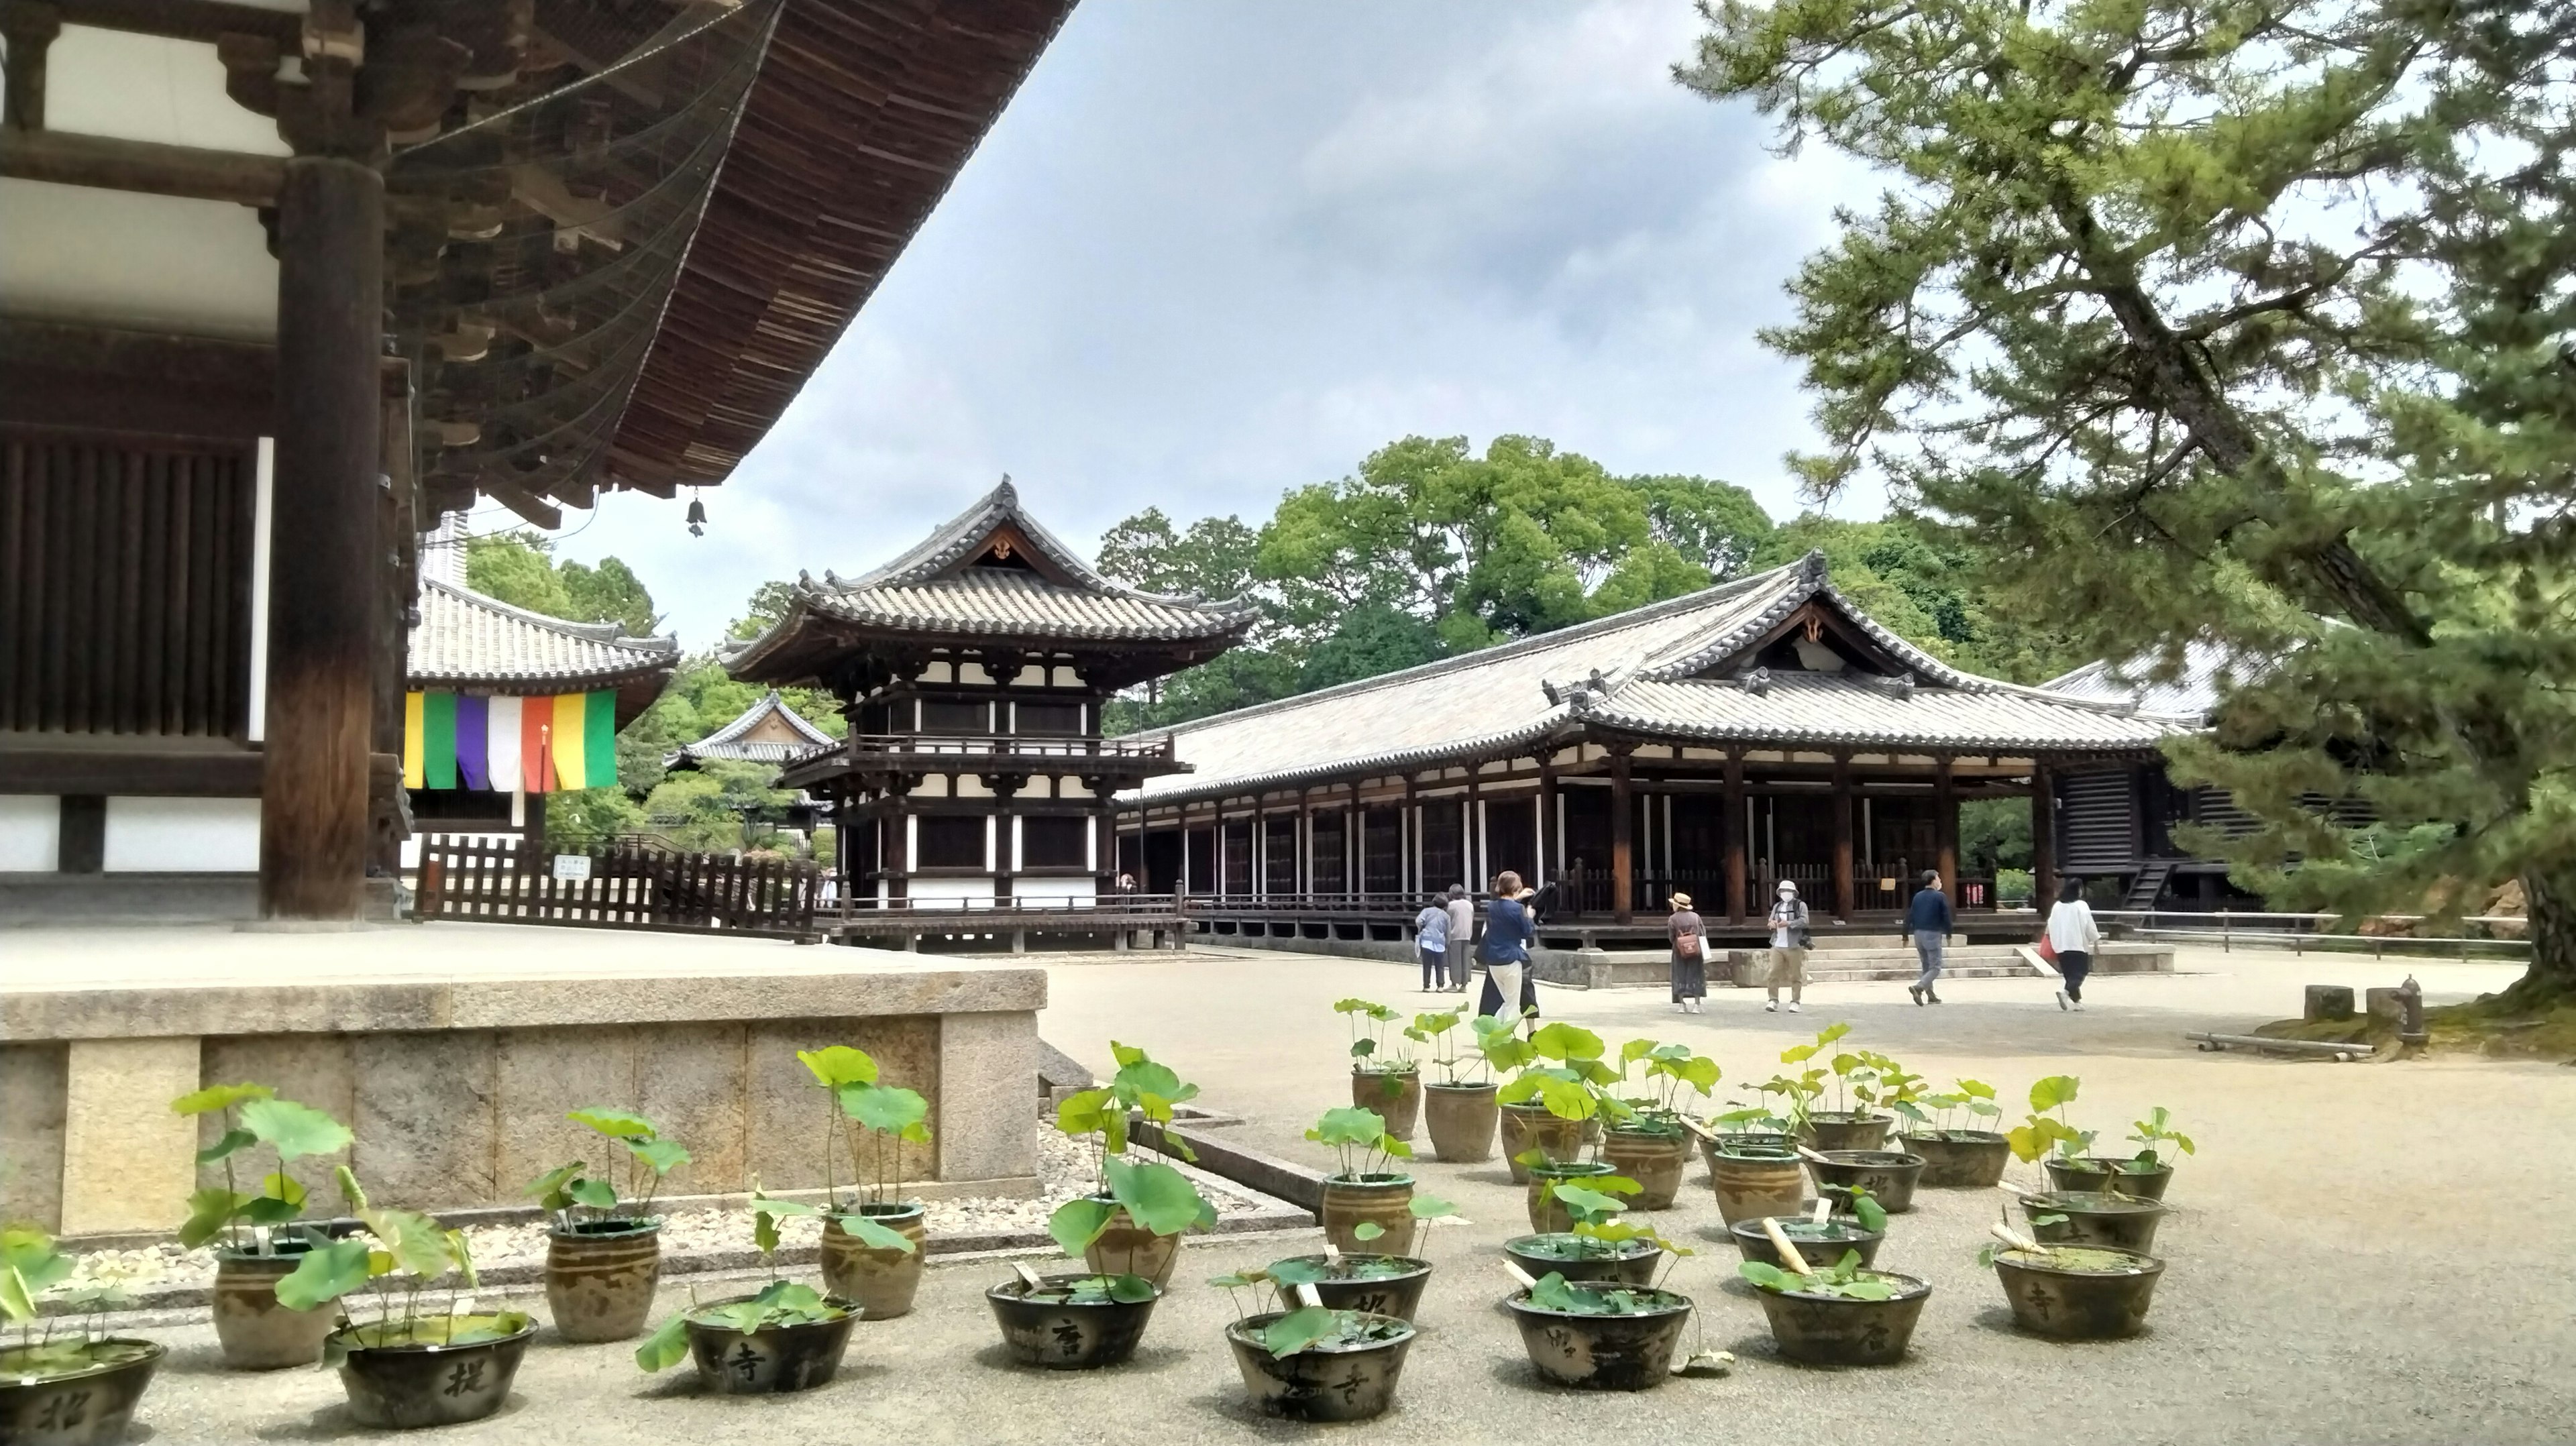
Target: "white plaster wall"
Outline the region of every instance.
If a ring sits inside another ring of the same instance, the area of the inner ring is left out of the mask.
[[[0,795],[0,872],[55,872],[59,867],[59,841],[60,813],[59,798],[48,795]]]
[[[992,877],[958,876],[925,877],[915,876],[908,881],[907,892],[909,897],[918,900],[963,900],[971,907],[991,907],[994,902],[995,881]]]
[[[260,803],[257,799],[215,798],[110,797],[107,802],[104,865],[107,872],[222,872],[255,873],[259,866]]]

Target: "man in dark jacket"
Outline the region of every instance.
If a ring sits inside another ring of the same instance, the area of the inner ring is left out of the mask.
[[[1917,982],[1908,988],[1917,1006],[1941,1002],[1933,988],[1943,969],[1943,957],[1947,936],[1953,925],[1952,907],[1937,871],[1925,871],[1923,885],[1911,901],[1904,926],[1917,951],[1921,971]]]

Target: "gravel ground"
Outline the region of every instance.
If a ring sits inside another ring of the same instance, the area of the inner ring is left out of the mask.
[[[2242,1026],[2295,1012],[2300,983],[2395,984],[2405,967],[2211,954],[2182,977],[2096,980],[2089,1013],[2059,1013],[2041,981],[1958,982],[1940,1009],[1910,1007],[1899,984],[1821,989],[1798,1017],[1721,990],[1702,1017],[1671,1016],[1658,991],[1543,992],[1544,1008],[1607,1033],[1686,1040],[1719,1058],[1732,1082],[1773,1072],[1778,1050],[1834,1019],[1936,1080],[1967,1072],[2017,1093],[2043,1073],[2080,1074],[2079,1120],[2121,1128],[2151,1104],[2168,1104],[2201,1148],[2176,1177],[2159,1247],[2168,1262],[2147,1334],[2127,1342],[2060,1345],[2016,1334],[1974,1252],[2000,1200],[1994,1192],[1928,1192],[1894,1226],[1882,1264],[1926,1277],[1935,1287],[1907,1362],[1875,1372],[1796,1368],[1773,1355],[1758,1305],[1738,1283],[1700,1167],[1660,1226],[1703,1252],[1680,1263],[1672,1283],[1695,1297],[1704,1342],[1740,1357],[1732,1376],[1629,1395],[1568,1395],[1536,1384],[1509,1318],[1495,1246],[1525,1228],[1522,1199],[1499,1165],[1418,1164],[1417,1175],[1474,1221],[1427,1248],[1437,1263],[1394,1413],[1347,1435],[1396,1446],[1558,1438],[1761,1446],[1861,1440],[1931,1446],[2205,1443],[2514,1443],[2576,1440],[2576,1320],[2565,1306],[2576,1239],[2576,1160],[2560,1144],[2576,1106],[2576,1070],[2527,1063],[2298,1064],[2192,1052],[2181,1029]],[[1134,1362],[1115,1372],[1055,1376],[1008,1365],[980,1294],[1007,1273],[993,1260],[932,1261],[912,1316],[859,1326],[839,1381],[803,1396],[750,1401],[703,1397],[684,1373],[642,1377],[622,1346],[569,1347],[541,1334],[501,1415],[439,1439],[481,1446],[633,1439],[752,1446],[784,1439],[1004,1443],[1253,1443],[1309,1439],[1312,1431],[1254,1419],[1220,1333],[1230,1308],[1205,1277],[1315,1248],[1311,1232],[1193,1240]],[[1202,1085],[1208,1106],[1245,1116],[1227,1135],[1293,1160],[1320,1163],[1297,1132],[1343,1094],[1343,1029],[1329,1002],[1355,992],[1415,1008],[1403,967],[1299,955],[1058,969],[1045,1037],[1100,1068],[1111,1036],[1143,1044]],[[339,1440],[351,1434],[339,1383],[325,1371],[225,1374],[205,1326],[153,1330],[173,1351],[143,1408],[153,1443]],[[2417,965],[2435,999],[2501,986],[2511,970]]]
[[[934,1235],[1043,1234],[1053,1209],[1065,1200],[1095,1188],[1094,1160],[1083,1146],[1052,1128],[1050,1113],[1038,1131],[1040,1195],[1033,1197],[968,1197],[928,1201],[927,1228]],[[136,1294],[210,1286],[217,1262],[211,1248],[188,1250],[171,1241],[145,1248],[97,1251],[82,1258],[82,1281],[119,1281]],[[749,1244],[749,1218],[741,1208],[700,1207],[667,1213],[661,1239],[667,1255],[740,1250]],[[477,1266],[488,1270],[542,1263],[547,1252],[547,1229],[541,1221],[474,1226],[466,1230]],[[781,1222],[782,1252],[814,1249],[821,1233],[820,1220],[791,1217]],[[1249,1214],[1257,1207],[1250,1196],[1202,1187],[1222,1217]]]

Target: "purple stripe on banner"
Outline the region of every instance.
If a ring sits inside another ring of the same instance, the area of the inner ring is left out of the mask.
[[[455,729],[457,763],[465,789],[484,790],[490,787],[487,764],[489,698],[477,695],[459,695],[456,700]]]

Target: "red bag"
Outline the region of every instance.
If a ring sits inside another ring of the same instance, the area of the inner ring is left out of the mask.
[[[2042,938],[2038,943],[2035,951],[2040,959],[2052,965],[2058,961],[2058,953],[2051,942],[2044,934]]]

